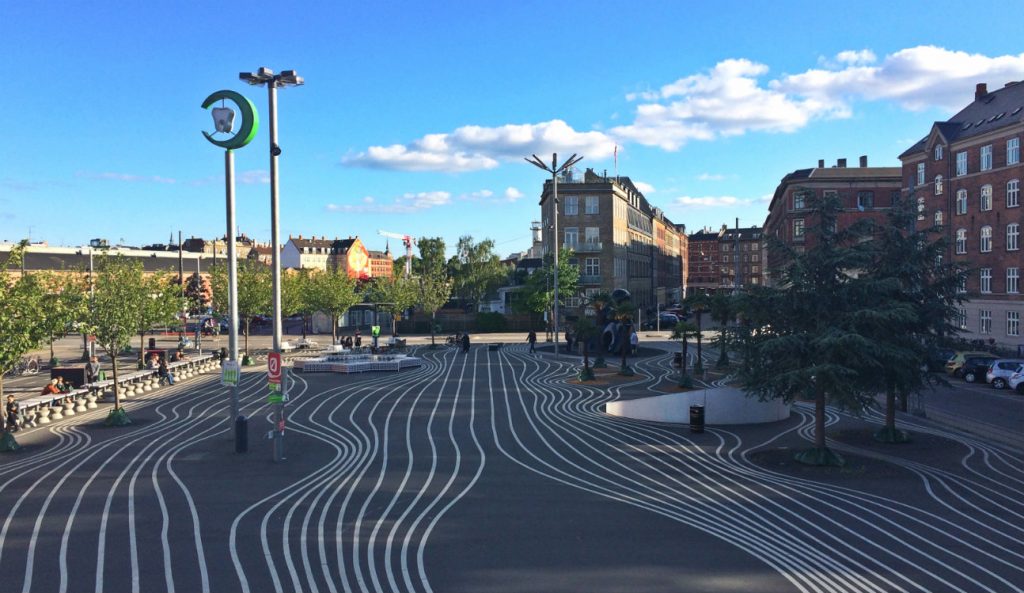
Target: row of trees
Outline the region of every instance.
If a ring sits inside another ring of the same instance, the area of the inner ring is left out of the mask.
[[[882,442],[905,442],[910,437],[895,426],[896,401],[926,389],[932,380],[926,369],[927,356],[958,331],[952,322],[965,295],[960,291],[968,272],[961,264],[942,260],[948,244],[939,228],[915,229],[917,215],[913,197],[895,202],[884,224],[864,220],[844,229],[836,228],[840,204],[833,198],[821,198],[812,205],[820,224],[808,230],[809,248],[799,252],[777,241],[770,248],[786,255],[775,287],[754,287],[740,294],[716,297],[720,302],[706,301],[704,306],[717,311],[717,316],[740,321],[730,332],[722,331],[722,353],[728,333],[733,351],[739,355],[738,378],[747,392],[762,399],[809,400],[815,404],[815,440],[813,448],[799,454],[798,459],[809,464],[841,464],[843,459],[825,445],[825,405],[830,404],[859,413],[875,406],[878,393],[885,393],[885,425],[875,436]]]

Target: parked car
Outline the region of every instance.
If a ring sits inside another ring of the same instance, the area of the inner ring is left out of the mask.
[[[968,383],[972,383],[984,377],[992,363],[998,359],[990,354],[985,356],[977,356],[967,357],[963,365],[958,371],[961,377]]]
[[[975,357],[988,356],[992,358],[996,358],[987,352],[969,351],[956,351],[945,364],[945,372],[958,378],[962,376],[959,372],[967,357]]]
[[[1024,395],[1024,364],[1018,368],[1016,372],[1012,374],[1008,380],[1008,384],[1009,388],[1014,390],[1018,393]]]
[[[947,362],[957,353],[953,350],[949,349],[940,349],[929,352],[926,362],[928,372],[935,372],[944,370]]]
[[[674,314],[662,312],[659,316],[657,321],[652,319],[644,322],[641,329],[657,329],[659,320],[661,330],[671,330],[681,319]]]
[[[1024,360],[1020,359],[997,359],[991,365],[986,375],[986,382],[998,389],[1003,389],[1007,387],[1011,376],[1024,364]]]

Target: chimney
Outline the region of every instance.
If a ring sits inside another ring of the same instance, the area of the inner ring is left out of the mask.
[[[837,165],[835,165],[839,168],[846,168],[847,164],[847,160],[844,158],[840,158],[842,159],[837,159]]]
[[[825,167],[825,163],[824,159],[819,159],[818,162],[818,168],[823,168]]]
[[[868,165],[868,157],[865,155],[863,155],[859,157],[859,166],[862,168],[866,168]]]
[[[987,87],[987,83],[977,83],[976,86],[975,100],[980,99],[988,94]]]
[[[298,237],[299,240],[302,240],[303,238],[302,234],[301,233]]]

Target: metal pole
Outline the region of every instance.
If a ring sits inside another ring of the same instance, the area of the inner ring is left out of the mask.
[[[552,164],[552,169],[554,224],[554,324],[554,344],[556,359],[559,358],[559,253],[560,249],[558,231],[558,218],[559,214],[558,205],[557,159],[557,153],[553,153]]]
[[[278,174],[278,156],[280,151],[277,144],[277,131],[276,80],[267,81],[268,91],[269,127],[270,145],[271,226],[272,272],[273,310],[273,336],[272,349],[276,354],[281,352],[282,321],[281,316],[281,279],[279,233]],[[284,402],[274,403],[273,458],[275,462],[284,460],[284,445],[283,438],[285,418]]]
[[[183,276],[183,268],[182,231],[179,229],[178,236],[179,270],[179,283],[183,309],[182,313],[184,313],[184,306],[185,288]],[[179,347],[184,341],[184,335],[187,318],[186,316],[184,319],[180,319],[179,342]]]
[[[238,329],[239,325],[237,283],[237,265],[236,248],[232,233],[235,225],[235,186],[233,150],[225,150],[226,203],[226,224],[229,240],[227,244],[228,291],[229,315],[228,340],[228,359],[240,364],[238,344]],[[238,438],[238,424],[235,422],[240,413],[239,404],[239,386],[237,382],[231,389],[229,425],[236,431],[235,442]]]

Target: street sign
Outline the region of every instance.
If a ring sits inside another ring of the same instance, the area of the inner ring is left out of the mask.
[[[228,360],[223,362],[222,367],[222,373],[221,384],[224,386],[235,386],[238,384],[240,377],[240,366],[238,362],[233,360]]]
[[[270,383],[279,384],[281,383],[281,372],[282,368],[281,361],[281,354],[276,352],[270,352],[268,356],[268,380]]]
[[[283,403],[284,399],[283,400],[283,395],[279,392],[273,392],[268,396],[267,403]]]

